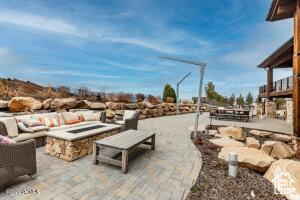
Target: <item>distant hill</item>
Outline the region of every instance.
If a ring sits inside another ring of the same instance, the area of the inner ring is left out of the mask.
[[[0,99],[4,99],[8,100],[12,98],[13,97],[20,96],[24,96],[31,97],[42,100],[51,97],[67,97],[72,96],[72,95],[69,88],[65,87],[65,88],[61,87],[56,89],[51,87],[52,86],[45,87],[29,81],[24,81],[16,79],[6,78],[0,78]]]

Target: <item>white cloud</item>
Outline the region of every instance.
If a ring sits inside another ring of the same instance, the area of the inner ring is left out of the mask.
[[[106,75],[94,73],[90,73],[80,72],[68,71],[53,70],[49,71],[37,71],[38,73],[45,74],[57,75],[70,76],[84,77],[101,78],[116,79],[121,78],[118,76]]]
[[[87,37],[88,35],[87,33],[80,30],[80,28],[76,27],[76,26],[65,21],[64,20],[47,17],[36,15],[25,13],[17,12],[13,10],[0,10],[0,23],[4,23],[11,24],[28,27],[37,29],[49,32],[64,34],[81,37]]]
[[[109,65],[115,66],[121,68],[129,69],[137,71],[143,71],[147,72],[148,71],[152,71],[153,69],[153,68],[143,65],[136,66],[134,65],[128,65],[117,62],[110,60],[106,59],[102,59],[100,60],[108,64]]]

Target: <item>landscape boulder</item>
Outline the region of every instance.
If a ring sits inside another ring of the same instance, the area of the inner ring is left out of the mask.
[[[102,110],[106,109],[106,105],[104,103],[98,102],[92,102],[85,100],[81,100],[83,101],[79,101],[77,105],[78,108],[86,109],[97,110]]]
[[[209,141],[214,144],[222,147],[244,147],[245,145],[241,142],[234,140],[228,137],[222,137],[220,138],[214,139],[210,139]]]
[[[138,104],[136,103],[129,103],[131,104],[126,104],[126,109],[133,109],[131,110],[135,109],[138,109]]]
[[[115,117],[115,111],[114,111],[110,109],[109,108],[106,112],[106,117],[109,119],[111,119]]]
[[[10,111],[13,112],[24,112],[28,111],[33,112],[34,110],[38,110],[42,108],[42,103],[39,101],[31,97],[13,97],[9,102],[8,106]]]
[[[271,139],[275,141],[288,142],[290,142],[292,139],[290,136],[282,134],[274,134],[270,136]]]
[[[151,109],[155,107],[154,106],[152,103],[146,101],[145,103],[144,101],[144,106],[147,108]]]
[[[169,103],[174,103],[175,101],[173,97],[166,97],[166,102]]]
[[[47,99],[42,102],[42,108],[46,110],[50,108],[51,107],[51,103],[53,99],[51,98]]]
[[[288,158],[295,154],[291,147],[284,143],[279,141],[265,141],[261,148],[261,150],[265,152],[267,154],[273,157],[274,158],[280,159],[284,158]]]
[[[273,133],[272,132],[257,130],[251,130],[250,133],[257,136],[262,137],[268,137],[272,135]]]
[[[300,161],[298,161],[287,159],[282,159],[278,160],[273,163],[265,174],[264,177],[265,178],[271,182],[272,184],[276,184],[276,178],[289,178],[287,177],[281,177],[282,174],[288,174],[289,176],[293,181],[292,183],[291,181],[291,187],[294,192],[293,193],[284,195],[289,199],[300,199]]]
[[[246,143],[247,147],[252,148],[260,149],[258,148],[260,148],[260,144],[259,140],[258,140],[253,137],[247,137],[246,139]]]
[[[51,103],[51,110],[58,110],[71,109],[76,107],[77,105],[77,100],[74,98],[55,98]]]
[[[254,148],[244,147],[226,147],[221,149],[221,151],[218,156],[219,159],[224,160],[228,162],[228,156],[229,152],[234,152],[238,154],[238,164],[242,166],[258,172],[263,173],[267,171],[270,166],[275,160],[264,152],[260,150]]]
[[[8,109],[8,106],[9,102],[8,101],[0,100],[0,109]]]
[[[246,137],[246,135],[244,131],[243,132],[242,128],[233,126],[228,126],[226,127],[222,127],[218,128],[218,130],[221,135],[225,135],[231,137],[236,140],[244,141]]]

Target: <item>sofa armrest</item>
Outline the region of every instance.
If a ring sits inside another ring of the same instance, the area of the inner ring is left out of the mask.
[[[7,136],[8,136],[7,130],[4,123],[1,121],[0,122],[0,135]]]
[[[106,123],[106,113],[107,112],[103,111],[102,110],[100,120],[102,123]]]
[[[136,111],[135,115],[131,118],[129,119],[125,119],[125,122],[123,128],[124,130],[122,131],[125,131],[131,129],[137,130],[139,117],[139,111]]]

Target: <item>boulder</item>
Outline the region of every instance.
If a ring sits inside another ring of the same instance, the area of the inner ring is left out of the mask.
[[[254,148],[244,147],[224,147],[226,148],[222,148],[220,154],[219,152],[218,158],[219,158],[228,162],[228,156],[229,152],[234,152],[238,154],[238,163],[242,166],[258,172],[263,173],[267,171],[270,166],[275,160],[264,152],[260,150]]]
[[[73,98],[55,98],[51,103],[51,110],[58,110],[71,109],[76,107],[77,105],[77,100]]]
[[[138,109],[138,104],[136,103],[129,103],[131,104],[126,104],[126,109]]]
[[[80,108],[86,109],[97,110],[102,110],[106,109],[106,105],[104,103],[98,102],[92,102],[85,100],[81,100],[83,101],[79,101],[77,104],[77,107]]]
[[[280,174],[288,174],[289,176],[294,182],[291,183],[291,186],[293,193],[284,195],[289,199],[300,199],[300,161],[298,161],[287,159],[281,159],[273,163],[265,174],[264,177],[265,178],[271,182],[272,184],[276,184],[276,179],[277,177],[282,178]]]
[[[253,137],[247,137],[246,139],[246,143],[247,147],[251,148],[255,148],[259,149],[260,148],[260,144],[259,140],[258,140]]]
[[[45,100],[42,102],[42,108],[46,110],[50,108],[52,100],[54,99],[50,98]]]
[[[42,108],[42,103],[39,101],[33,98],[29,97],[13,97],[9,102],[8,106],[10,111],[13,112],[24,112],[28,111],[33,112],[34,110],[38,110]]]
[[[244,147],[245,145],[241,142],[234,140],[228,137],[221,137],[223,138],[212,139],[208,140],[212,143],[219,146],[224,147]]]
[[[282,142],[276,141],[265,141],[261,148],[262,152],[263,151],[267,154],[273,157],[274,158],[280,159],[284,158],[288,158],[292,156],[295,152],[291,149],[291,147],[286,144]]]
[[[109,108],[106,112],[106,116],[109,120],[110,119],[114,118],[115,114],[115,111],[114,111],[110,109]]]
[[[271,139],[275,141],[288,142],[290,142],[292,140],[291,136],[286,135],[282,134],[274,134],[270,136]]]
[[[9,102],[8,101],[0,100],[0,109],[8,109],[8,106]]]
[[[174,103],[175,101],[173,97],[166,97],[166,102],[169,103]]]
[[[264,137],[268,137],[273,134],[272,132],[257,130],[251,130],[250,133],[257,136]]]
[[[147,108],[151,109],[155,106],[151,103],[146,101],[145,103],[144,101],[144,106]]]
[[[115,114],[118,115],[123,116],[125,111],[123,110],[115,110]]]
[[[232,138],[237,140],[244,141],[246,137],[246,136],[245,132],[241,129],[243,128],[233,126],[230,126],[226,127],[222,127],[218,128],[219,133],[222,135],[224,135],[232,137]]]
[[[206,129],[206,125],[204,124],[199,124],[198,127],[197,131],[201,132],[199,133],[204,133]],[[194,126],[189,126],[188,129],[188,131],[194,131]]]

